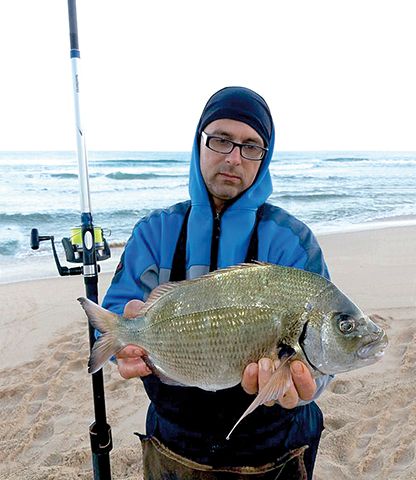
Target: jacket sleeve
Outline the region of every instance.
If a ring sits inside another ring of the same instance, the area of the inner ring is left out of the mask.
[[[110,286],[103,300],[103,307],[119,314],[123,313],[124,307],[129,300],[136,299],[145,301],[151,290],[159,284],[159,259],[158,246],[160,242],[160,238],[158,238],[157,225],[152,225],[148,222],[144,221],[140,221],[136,225],[121,257]]]
[[[103,301],[103,307],[121,315],[126,303],[133,299],[146,300],[152,290],[162,283],[169,281],[171,266],[176,243],[189,202],[181,202],[167,209],[156,210],[140,220],[133,229],[132,234],[125,247],[111,284]]]

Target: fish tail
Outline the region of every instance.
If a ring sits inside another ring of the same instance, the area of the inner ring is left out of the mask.
[[[118,315],[107,310],[88,299],[83,297],[77,299],[86,313],[89,321],[93,327],[103,333],[109,332],[115,329],[119,317]]]
[[[267,384],[261,389],[256,397],[246,410],[237,421],[225,439],[229,440],[232,433],[237,426],[244,418],[255,410],[259,406],[278,399],[282,398],[292,385],[292,380],[289,361],[294,355],[294,353],[290,354],[290,355],[282,357],[280,364],[272,375]]]
[[[105,363],[121,350],[124,348],[125,344],[120,341],[114,334],[110,333],[105,333],[97,339],[94,343],[89,360],[88,365],[88,373],[92,374],[100,370]]]
[[[91,325],[103,334],[95,342],[92,349],[88,365],[88,373],[94,373],[101,369],[104,364],[108,360],[123,348],[126,345],[118,339],[115,333],[117,323],[120,317],[117,315],[101,307],[88,299],[82,297],[77,299],[85,311]]]

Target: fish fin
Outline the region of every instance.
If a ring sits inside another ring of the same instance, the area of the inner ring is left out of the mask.
[[[280,364],[270,378],[268,382],[259,392],[257,396],[238,420],[225,439],[229,440],[230,436],[239,423],[259,406],[271,401],[280,399],[288,391],[292,384],[292,380],[289,362],[293,355],[286,356],[282,359]]]
[[[119,317],[120,316],[116,314],[107,310],[88,299],[83,297],[77,299],[86,313],[89,321],[91,325],[102,333],[108,332],[114,329]]]
[[[88,373],[96,373],[103,365],[109,359],[123,348],[125,344],[119,340],[113,332],[120,316],[105,309],[88,299],[81,296],[78,300],[85,311],[89,321],[93,327],[100,331],[103,335],[96,340],[91,351],[88,367]]]
[[[218,275],[218,271],[228,271],[264,267],[270,266],[270,263],[256,261],[252,263],[240,263],[236,265],[225,267],[219,270],[210,272],[202,276],[193,279],[174,282],[168,282],[160,285],[153,289],[150,294],[141,310],[137,316],[145,316],[149,308],[153,306],[162,296],[176,289],[179,284],[186,283],[198,283],[204,278],[210,277],[214,277]]]
[[[258,266],[263,266],[268,267],[266,266],[274,265],[269,262],[259,261],[260,260],[255,260],[251,263]]]
[[[113,356],[125,347],[126,344],[122,342],[112,333],[108,332],[99,337],[94,343],[88,364],[88,373],[94,373],[101,369],[104,364]]]
[[[175,282],[171,282],[167,284],[161,285],[161,287],[166,286],[170,287],[170,289],[175,288],[178,284],[185,283],[198,283],[209,277],[217,277],[219,273],[223,274],[237,270],[252,269],[256,269],[273,265],[274,264],[263,262],[256,262],[250,263],[238,263],[238,264],[225,267],[207,273],[199,277],[191,279]]]
[[[218,272],[231,271],[235,270],[250,269],[258,269],[261,267],[267,267],[273,265],[273,264],[265,262],[258,261],[254,261],[250,263],[245,262],[239,263],[235,265],[227,266],[215,271],[210,272],[204,275],[204,277],[210,276],[214,276],[218,275]],[[193,280],[197,281],[199,278],[203,278],[201,277],[199,277]]]
[[[180,282],[169,282],[160,285],[153,289],[146,301],[140,312],[140,316],[144,316],[149,308],[155,304],[159,298],[173,290],[177,287]]]

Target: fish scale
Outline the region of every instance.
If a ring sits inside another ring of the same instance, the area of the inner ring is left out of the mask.
[[[199,314],[193,313],[181,316],[180,321],[174,317],[165,322],[155,322],[153,328],[147,327],[144,332],[140,332],[140,345],[151,353],[151,360],[169,376],[174,376],[178,382],[193,385],[196,377],[200,379],[197,386],[210,390],[215,390],[238,384],[240,380],[245,365],[260,358],[265,355],[271,356],[276,348],[276,340],[278,333],[278,321],[275,326],[276,335],[270,336],[272,327],[269,308],[245,307],[231,310],[223,307],[204,312],[204,322],[200,321]],[[216,371],[222,365],[223,376],[219,379]],[[181,375],[174,373],[179,363],[181,367]],[[149,311],[149,319],[153,318]]]

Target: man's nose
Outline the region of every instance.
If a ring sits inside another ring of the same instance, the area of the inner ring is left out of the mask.
[[[237,165],[241,164],[241,156],[240,149],[236,144],[233,149],[230,153],[226,155],[226,161],[231,164],[233,165]]]

